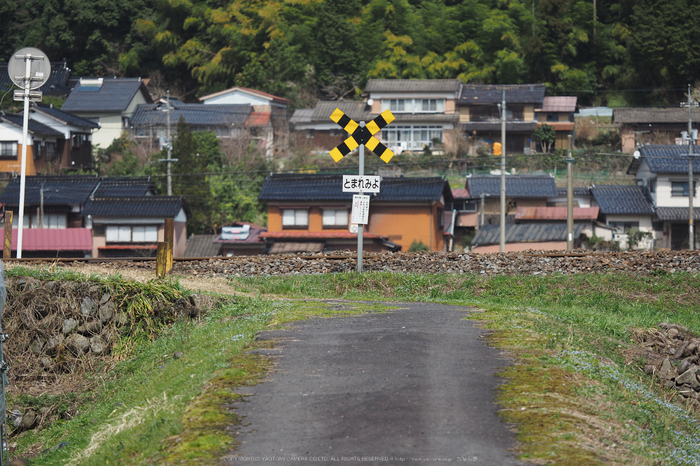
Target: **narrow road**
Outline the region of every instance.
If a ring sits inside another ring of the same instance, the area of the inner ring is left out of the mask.
[[[441,464],[445,462],[490,465],[520,464],[509,450],[515,443],[513,434],[496,416],[495,389],[501,381],[493,375],[509,361],[479,338],[486,332],[465,318],[470,308],[420,303],[400,303],[401,309],[380,313],[338,318],[314,319],[293,324],[286,330],[266,332],[259,338],[274,340],[278,363],[265,382],[241,391],[252,394],[234,406],[243,422],[236,435],[241,446],[222,458],[222,464],[242,463],[263,464]]]

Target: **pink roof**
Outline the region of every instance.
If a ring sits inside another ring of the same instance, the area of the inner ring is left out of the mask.
[[[344,230],[340,230],[338,231],[323,231],[319,232],[305,231],[290,231],[268,232],[264,232],[259,235],[263,238],[282,239],[352,239],[357,238],[357,234]],[[380,236],[370,233],[364,231],[364,238],[379,238]]]
[[[515,219],[518,220],[567,220],[567,207],[517,207]],[[574,207],[573,212],[574,216],[574,220],[596,220],[599,213],[599,207],[587,207],[589,208]]]
[[[452,191],[453,198],[458,199],[465,199],[470,197],[469,190],[465,188],[454,188],[450,191]]]
[[[92,238],[91,229],[85,228],[67,228],[65,229],[24,229],[22,249],[28,251],[88,251],[92,249]],[[18,229],[12,229],[12,250],[17,250],[17,243]]]
[[[567,112],[572,113],[576,111],[577,97],[573,96],[548,96],[544,98],[543,106],[541,110],[543,112]]]

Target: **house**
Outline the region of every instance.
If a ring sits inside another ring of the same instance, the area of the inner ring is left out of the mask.
[[[169,99],[170,108],[168,113],[168,102],[162,99],[155,103],[137,105],[130,120],[129,134],[136,140],[150,144],[152,149],[159,150],[168,144],[167,137],[169,130],[172,138],[176,135],[177,126],[181,118],[189,125],[192,131],[213,131],[219,139],[234,139],[244,137],[246,129],[246,124],[252,112],[252,107],[247,104],[227,104],[207,106],[200,104],[187,104],[173,98]],[[170,129],[167,128],[169,119]]]
[[[1,113],[0,118],[0,170],[6,177],[21,174],[22,168],[22,157],[24,137],[23,132],[23,115]],[[25,164],[25,175],[37,175],[37,166],[41,160],[52,160],[58,158],[58,145],[64,141],[62,133],[36,121],[28,120],[27,146]]]
[[[507,224],[505,230],[505,252],[532,250],[566,250],[567,244],[568,229],[566,223],[543,223],[534,222],[518,224]],[[471,251],[477,253],[491,253],[500,251],[500,225],[484,225],[477,231],[472,243]],[[578,248],[581,243],[581,239],[584,228],[584,224],[575,224],[573,233],[574,243],[574,248]]]
[[[290,100],[252,89],[241,87],[235,87],[200,97],[199,100],[208,106],[220,105],[243,104],[252,106],[251,118],[246,125],[251,133],[259,142],[259,146],[265,148],[268,160],[278,156],[284,156],[288,155],[289,139],[289,112]]]
[[[131,119],[138,105],[152,103],[152,99],[143,81],[139,78],[80,78],[77,85],[71,92],[61,109],[98,124],[99,128],[93,135],[92,143],[93,147],[105,149],[116,139],[122,136],[123,132],[131,127]]]
[[[577,109],[577,97],[573,96],[546,96],[540,109],[535,109],[537,122],[537,126],[546,125],[551,126],[555,131],[555,140],[553,149],[560,150],[564,150],[568,149],[568,135],[575,137],[574,129],[575,125],[574,120],[574,115]]]
[[[637,183],[650,197],[658,222],[653,225],[657,247],[675,250],[688,248],[689,242],[689,161],[688,156],[690,145],[644,145],[638,148],[639,153],[632,161],[627,171],[628,174],[634,175]],[[692,166],[695,184],[700,176],[700,148],[692,145]],[[693,221],[700,220],[700,199],[696,189],[693,189]],[[695,228],[695,244],[698,244],[698,232]]]
[[[435,150],[437,146],[443,145],[451,152],[457,152],[453,150],[461,139],[458,129],[459,115],[456,103],[462,85],[461,80],[445,79],[414,79],[408,80],[386,79],[370,79],[367,83],[365,89],[366,102],[370,109],[371,114],[375,116],[388,109],[396,118],[392,123],[381,130],[380,141],[397,154],[403,151],[416,152],[427,149]]]
[[[270,253],[308,251],[329,251],[341,249],[357,250],[357,229],[350,223],[351,205],[353,193],[342,191],[342,175],[274,175],[267,177],[258,199],[268,203],[268,231],[260,235],[270,245]],[[382,251],[400,248],[407,251],[413,243],[422,243],[434,251],[442,251],[445,247],[445,207],[451,205],[452,199],[449,183],[440,177],[426,178],[387,178],[382,180],[380,192],[372,195],[370,203],[369,222],[365,227],[364,244],[367,251]]]
[[[330,115],[338,108],[357,123],[371,121],[376,115],[371,114],[371,109],[365,102],[353,101],[318,101],[313,109],[299,109],[295,111],[290,120],[292,130],[291,137],[294,146],[307,148],[315,152],[328,152],[345,140],[349,136],[339,126],[330,119]]]
[[[674,107],[661,107],[657,108],[614,108],[612,122],[619,125],[622,149],[623,153],[633,153],[641,146],[647,144],[661,145],[668,144],[679,144],[681,137],[681,132],[688,129],[689,112],[688,108]],[[693,128],[698,129],[700,122],[700,109],[691,107]]]
[[[49,77],[45,83],[36,90],[41,91],[43,96],[47,96],[63,98],[69,95],[71,88],[70,82],[71,74],[71,69],[67,67],[67,63],[65,61],[61,62],[51,62],[51,72]],[[5,92],[15,87],[8,73],[8,63],[4,62],[0,64],[0,88]]]
[[[594,200],[593,204],[600,209],[600,221],[611,228],[609,234],[603,229],[596,229],[595,235],[609,241],[619,242],[621,249],[628,249],[628,234],[631,229],[650,234],[636,246],[642,249],[654,249],[659,234],[658,227],[654,220],[654,206],[645,188],[641,186],[592,186],[590,190]]]
[[[534,132],[537,125],[536,110],[542,107],[545,96],[546,86],[542,84],[514,85],[487,85],[463,84],[456,102],[459,114],[459,128],[468,140],[468,155],[476,155],[478,147],[501,141],[501,129],[502,125],[500,109],[505,91],[506,111],[506,153],[523,153],[528,154],[535,150]]]
[[[99,178],[95,176],[77,175],[73,176],[32,176],[26,178],[25,197],[25,210],[23,218],[23,251],[29,251],[27,257],[106,257],[144,255],[149,256],[155,254],[155,243],[164,239],[163,223],[165,218],[175,218],[174,257],[180,257],[184,251],[186,234],[183,221],[186,221],[187,207],[182,198],[154,195],[155,185],[148,178],[132,179]],[[13,219],[15,230],[19,224],[18,210],[19,204],[20,179],[14,178],[0,194],[0,203],[14,212]],[[16,241],[12,247],[16,251]]]
[[[551,224],[567,224],[568,220],[568,207],[551,207],[518,207],[516,212],[515,219],[516,224],[532,223]],[[584,227],[582,233],[590,238],[597,234],[597,223],[600,211],[599,207],[573,207],[573,220],[575,225],[580,224]]]

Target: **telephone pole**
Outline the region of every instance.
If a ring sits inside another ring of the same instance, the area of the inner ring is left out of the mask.
[[[506,236],[506,179],[505,175],[506,167],[506,106],[505,87],[502,92],[502,102],[500,106],[501,116],[501,177],[500,200],[500,252],[505,252]]]
[[[567,250],[574,250],[574,242],[573,238],[574,228],[573,187],[573,164],[574,160],[572,156],[573,136],[568,134],[568,156],[566,160],[567,164]]]
[[[695,250],[694,237],[694,201],[695,189],[693,178],[693,147],[694,139],[692,124],[692,108],[699,106],[698,102],[693,102],[691,95],[691,86],[688,84],[687,102],[682,102],[680,107],[688,107],[688,147],[689,145],[688,158],[689,185],[688,189],[689,203],[689,241],[688,245],[689,250]]]

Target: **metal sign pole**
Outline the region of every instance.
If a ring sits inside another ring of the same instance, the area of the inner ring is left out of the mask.
[[[361,222],[358,226],[358,244],[357,248],[358,250],[357,254],[358,256],[357,263],[357,273],[363,273],[363,238],[364,226]],[[359,168],[358,173],[361,180],[364,175],[364,151],[365,145],[360,143],[359,148]],[[364,127],[366,122],[362,121],[360,123],[360,127]],[[362,188],[360,188],[359,195],[363,194]]]
[[[17,246],[17,259],[22,257],[23,236],[25,194],[26,180],[26,162],[28,131],[29,101],[31,66],[32,55],[28,54],[25,58],[24,95],[23,135],[23,143],[21,159],[20,190]]]

